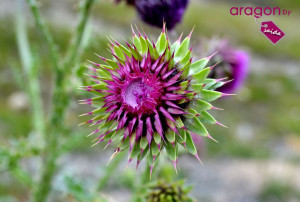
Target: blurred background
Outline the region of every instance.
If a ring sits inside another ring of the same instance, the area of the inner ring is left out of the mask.
[[[192,38],[195,50],[201,50],[197,46],[203,39],[215,37],[227,38],[236,47],[247,51],[250,55],[249,75],[242,88],[234,96],[216,101],[214,105],[226,110],[214,112],[216,119],[229,127],[228,129],[214,125],[209,127],[210,133],[219,143],[204,138],[199,146],[200,157],[205,166],[200,165],[193,157],[187,154],[179,155],[179,178],[186,178],[186,183],[195,186],[190,195],[198,201],[227,202],[279,202],[283,201],[292,202],[300,201],[300,37],[299,32],[300,0],[261,1],[253,0],[242,1],[222,0],[191,0],[182,23],[169,33],[173,41],[182,33],[186,36],[195,25]],[[22,87],[20,63],[15,34],[15,0],[0,0],[0,147],[21,148],[16,142],[22,140],[28,144],[35,144],[35,140],[31,138],[32,134],[28,98]],[[59,158],[59,170],[55,176],[49,201],[76,201],[72,196],[72,190],[68,184],[71,180],[82,184],[87,193],[96,182],[97,178],[106,172],[104,168],[113,150],[113,146],[103,151],[103,145],[91,148],[91,139],[85,137],[91,132],[90,128],[77,126],[84,120],[77,116],[92,108],[78,105],[77,101],[81,96],[81,92],[76,91],[71,99],[71,107],[67,115],[66,130],[72,131],[72,139],[61,137],[67,151]],[[144,29],[146,33],[156,39],[161,29],[150,27],[139,20],[134,9],[122,3],[116,5],[113,1],[98,0],[92,10],[90,27],[91,33],[82,62],[88,60],[99,61],[94,53],[106,56],[110,55],[107,49],[107,35],[121,41],[131,36],[130,24],[136,24]],[[78,0],[40,0],[41,10],[61,51],[65,52],[76,23]],[[292,11],[291,16],[268,16],[264,18],[274,22],[287,35],[275,46],[260,32],[260,27],[256,24],[253,16],[233,16],[229,13],[231,6],[275,6]],[[136,172],[140,173],[142,169],[135,170],[135,164],[125,169],[126,159],[119,167],[117,172],[111,176],[101,194],[111,201],[130,201],[132,182],[137,176]],[[46,50],[37,49],[41,42],[28,9],[24,7],[26,11],[26,21],[32,48],[41,51],[42,56],[38,59],[43,66],[39,68],[45,111],[51,96],[47,90],[51,81],[49,73],[51,66]],[[11,173],[1,167],[0,174],[0,201],[27,201],[29,196],[28,187],[17,180],[22,174],[15,172]],[[22,159],[22,167],[34,176],[38,169],[35,162],[41,157],[35,156]],[[74,68],[74,75],[82,75],[84,70],[81,66]],[[172,170],[172,163],[167,160],[161,163]],[[82,189],[80,185],[72,189]],[[4,160],[0,153],[0,161]]]

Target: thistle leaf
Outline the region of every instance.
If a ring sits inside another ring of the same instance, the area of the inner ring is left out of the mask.
[[[187,63],[191,63],[190,62],[192,55],[190,50],[189,49],[185,56],[181,59],[179,63],[183,64],[183,65]]]
[[[152,151],[149,151],[148,158],[148,163],[150,167],[154,167],[157,162],[160,155],[160,151],[157,156],[153,156],[151,152]]]
[[[167,47],[165,53],[164,57],[165,55],[164,59],[165,61],[169,61],[171,58],[172,54],[169,47]],[[168,70],[168,71],[172,69],[171,68],[174,66],[170,64],[169,63]]]
[[[103,137],[104,140],[111,139],[113,139],[116,135],[116,131],[113,131],[107,134],[107,135]]]
[[[157,156],[160,151],[160,150],[157,144],[153,141],[151,142],[151,146],[150,150],[153,156]]]
[[[144,158],[147,154],[149,149],[148,145],[143,152],[138,154],[137,159],[137,166],[138,168],[139,164]]]
[[[180,77],[182,79],[188,78],[186,77],[189,75],[190,69],[190,64],[188,61],[185,66],[180,70],[183,71],[183,72]]]
[[[102,69],[100,70],[107,71],[109,73],[106,69],[115,70],[116,70],[116,68],[109,65],[104,65],[102,64],[98,67]],[[117,68],[118,68],[118,67],[117,66]]]
[[[180,86],[182,90],[186,90],[187,87],[189,83],[188,81],[183,81],[185,82],[181,82],[180,85]]]
[[[193,110],[194,108],[199,114],[203,111],[204,111],[208,110],[212,108],[212,105],[207,102],[198,99],[198,100],[195,101],[193,106]]]
[[[175,122],[176,120],[175,124],[178,129],[179,127],[179,129],[184,127],[184,123],[182,121],[180,117],[176,117],[178,118],[175,118]]]
[[[156,61],[159,57],[159,55],[157,51],[153,46],[151,42],[150,43],[149,39],[146,40],[147,44],[151,57],[155,59]]]
[[[219,88],[224,85],[225,82],[211,82],[207,84],[206,84],[204,88],[205,89],[210,90],[214,90],[218,88]]]
[[[161,137],[156,131],[153,135],[155,143],[158,144],[162,143],[161,142]]]
[[[179,62],[182,58],[183,59],[187,52],[189,48],[190,38],[188,37],[186,37],[178,49],[175,53],[175,58],[174,56],[175,63]]]
[[[133,38],[133,42],[134,46],[138,49],[137,50],[140,54],[144,54],[142,52],[142,47],[141,42],[138,36],[136,35],[135,34]]]
[[[166,141],[165,145],[164,143],[167,154],[171,161],[176,161],[176,151],[174,146],[170,142]]]
[[[209,61],[210,60],[206,58],[202,58],[204,59],[201,59],[193,63],[192,63],[191,67],[191,71],[190,73],[191,75],[195,74],[199,72],[206,66]]]
[[[98,128],[100,133],[104,133],[103,134],[107,132],[110,128],[111,127],[112,127],[113,122],[109,121],[110,122],[106,122],[103,124]]]
[[[210,68],[206,68],[197,73],[193,75],[192,76],[194,80],[194,81],[196,84],[200,84],[203,83],[206,78],[210,72]]]
[[[191,136],[189,132],[186,132],[186,148],[188,152],[194,155],[198,154],[197,153],[197,151]]]
[[[202,136],[207,136],[208,133],[206,129],[203,124],[199,121],[197,117],[193,117],[195,118],[189,120],[186,125],[188,130],[192,131],[192,132]]]
[[[217,122],[212,115],[211,116],[208,112],[204,111],[202,113],[201,111],[201,116],[198,117],[199,120],[203,123],[212,124],[216,124]]]
[[[143,154],[139,153],[139,155],[138,153],[137,160],[140,161],[145,157],[148,152],[149,148],[149,146],[147,146],[142,153]]]
[[[118,69],[118,65],[117,62],[109,59],[105,59],[105,61],[107,64],[115,69]]]
[[[130,137],[128,137],[121,143],[120,147],[119,145],[120,150],[123,150],[129,147]]]
[[[132,56],[137,60],[142,60],[142,57],[140,53],[130,46],[129,45],[129,49]]]
[[[124,61],[125,60],[125,56],[123,50],[120,50],[122,49],[118,46],[114,46],[114,49],[115,55]]]
[[[94,89],[99,90],[107,90],[107,85],[103,84],[98,84],[90,86]]]
[[[147,136],[145,136],[141,138],[140,143],[140,147],[141,149],[145,149],[148,145],[148,141],[146,137]]]
[[[182,129],[178,129],[178,131],[180,135],[180,138],[177,134],[176,139],[177,141],[182,144],[186,142],[186,130]]]
[[[185,114],[183,115],[187,118],[193,118],[198,114],[197,111],[191,108],[188,108],[184,111],[188,113],[189,114]]]
[[[171,49],[172,53],[177,52],[177,51],[180,46],[180,42],[181,44],[180,39],[182,35],[181,35],[179,39],[174,43],[173,44],[171,47]]]
[[[146,40],[141,36],[139,37],[141,46],[141,52],[143,55],[147,53],[148,49],[148,46]]]
[[[201,92],[201,91],[203,88],[203,84],[192,84],[191,87],[192,90],[197,92]]]
[[[167,47],[168,43],[166,35],[164,32],[162,32],[157,41],[156,45],[156,49],[159,55],[162,55],[165,51]]]
[[[130,159],[134,159],[135,158],[140,154],[141,150],[140,151],[140,146],[139,142],[136,142],[133,147],[130,154]]]
[[[175,132],[174,131],[170,131],[165,134],[166,138],[169,142],[174,143],[175,141]]]
[[[201,92],[201,99],[207,102],[211,102],[221,97],[222,95],[222,93],[220,92],[208,90],[203,89]]]
[[[118,44],[118,46],[124,53],[126,55],[130,58],[131,57],[131,53],[127,48],[120,44]]]
[[[195,97],[195,93],[193,92],[188,93],[186,95],[186,99],[187,97],[190,101],[191,100]]]

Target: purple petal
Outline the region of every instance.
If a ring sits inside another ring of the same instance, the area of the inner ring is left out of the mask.
[[[162,107],[159,108],[159,109],[163,114],[164,116],[174,122],[176,122],[174,118]]]
[[[175,108],[168,108],[167,111],[172,114],[188,114],[182,110]]]

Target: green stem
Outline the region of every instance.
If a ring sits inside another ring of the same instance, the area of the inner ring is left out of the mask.
[[[38,76],[37,66],[33,60],[30,48],[26,31],[26,24],[24,20],[22,1],[18,1],[17,9],[16,24],[16,30],[18,47],[21,59],[23,69],[27,77],[28,85],[28,90],[31,106],[32,112],[32,120],[34,129],[38,134],[39,136],[43,137],[45,132],[44,121],[44,115],[42,105],[42,101]]]
[[[37,65],[31,53],[26,30],[26,24],[24,20],[23,9],[22,1],[18,1],[17,7],[16,18],[16,34],[17,42],[23,70],[26,76],[26,79],[28,83],[28,92],[30,100],[32,113],[32,121],[35,132],[38,134],[39,140],[42,140],[45,133],[45,128],[44,115],[42,105],[42,99],[40,91],[40,87],[38,77]],[[43,144],[43,142],[41,141],[39,143]]]
[[[57,167],[56,162],[58,155],[57,141],[53,139],[56,139],[56,135],[60,132],[60,128],[59,127],[55,127],[49,135],[50,136],[52,136],[47,143],[45,153],[46,154],[45,159],[44,165],[42,171],[42,175],[34,193],[33,200],[35,202],[42,202],[46,201],[48,195],[51,189],[51,183],[52,179]]]
[[[56,75],[54,91],[53,98],[54,109],[51,120],[52,125],[59,126],[62,122],[64,115],[66,109],[68,105],[68,101],[67,90],[66,85],[67,77],[70,71],[67,71],[74,65],[74,61],[78,54],[81,47],[81,43],[88,19],[92,4],[95,0],[82,0],[80,8],[80,19],[76,29],[76,31],[71,43],[70,47],[68,48],[68,52],[63,63],[62,74],[58,74]],[[54,141],[56,141],[56,137],[55,139]]]
[[[99,191],[103,189],[106,186],[109,179],[118,167],[119,165],[122,161],[126,153],[127,152],[123,152],[125,151],[121,152],[114,158],[110,164],[106,167],[104,175],[103,175],[99,181],[97,188],[97,191]]]
[[[140,177],[140,181],[139,182],[136,186],[136,189],[133,195],[132,200],[134,202],[140,202],[144,201],[143,198],[144,196],[142,195],[146,193],[146,187],[150,180],[150,168],[147,164],[145,168],[145,169]]]
[[[57,47],[54,42],[53,38],[40,13],[36,0],[27,0],[28,4],[29,4],[35,20],[36,25],[41,33],[43,38],[45,41],[49,50],[52,63],[55,74],[54,90],[53,97],[53,101],[54,106],[51,118],[51,129],[50,133],[45,138],[46,145],[45,152],[45,160],[40,180],[36,190],[35,189],[33,200],[34,202],[38,202],[45,201],[49,192],[51,189],[51,181],[54,174],[56,170],[56,160],[59,156],[58,151],[58,143],[57,138],[59,133],[61,133],[64,117],[65,112],[68,104],[68,99],[66,91],[66,75],[63,73],[67,72],[66,70],[74,63],[72,63],[79,51],[83,33],[85,29],[89,11],[92,4],[93,0],[85,0],[82,5],[80,21],[73,41],[70,50],[69,48],[70,52],[67,56],[64,65],[60,66],[59,60],[57,52]]]
[[[145,201],[144,198],[147,192],[147,187],[150,182],[156,180],[157,176],[157,175],[159,172],[160,167],[159,162],[164,162],[161,158],[160,161],[157,162],[153,169],[151,179],[150,176],[150,167],[146,164],[145,170],[143,172],[140,177],[140,180],[136,186],[136,189],[133,195],[132,201],[136,202],[140,202]],[[164,157],[159,157],[162,158]]]
[[[34,17],[35,23],[41,33],[42,36],[46,43],[49,50],[51,61],[56,74],[61,74],[61,72],[59,64],[58,49],[48,28],[45,23],[45,22],[41,16],[36,0],[27,0],[27,2],[29,5],[32,13]]]
[[[60,128],[60,124],[61,124],[59,120],[53,121],[54,119],[53,117],[51,120],[51,126],[55,126],[51,129],[51,133],[44,137],[44,141],[46,144],[45,151],[45,161],[42,169],[42,173],[37,186],[34,191],[33,200],[35,202],[39,202],[46,201],[46,199],[51,187],[51,181],[56,169],[57,147],[57,143],[56,136],[58,132],[59,134]],[[58,58],[57,49],[50,32],[43,19],[41,16],[39,9],[35,0],[27,0],[28,5],[29,4],[35,20],[36,25],[41,34],[44,41],[45,41],[50,53],[50,56],[56,78],[56,82],[55,92],[58,92],[56,90],[59,86],[57,81],[62,80],[63,75],[60,68]],[[54,117],[58,117],[57,111],[56,106],[52,115]],[[57,100],[58,93],[54,93],[54,100]],[[57,105],[61,106],[60,103],[54,102]],[[57,126],[56,123],[60,123]],[[33,110],[37,110],[36,108]]]
[[[64,63],[65,68],[63,69],[67,72],[71,72],[69,71],[68,71],[74,64],[74,62],[80,51],[82,43],[83,36],[86,29],[87,22],[89,17],[89,12],[90,14],[91,7],[94,1],[95,0],[85,0],[80,3],[80,11],[79,22],[76,29],[76,32],[73,38],[72,39],[71,44],[69,48],[69,50],[65,58]]]

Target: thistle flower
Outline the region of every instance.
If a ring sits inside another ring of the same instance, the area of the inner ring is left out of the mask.
[[[163,27],[163,23],[165,22],[168,29],[172,29],[179,23],[180,23],[185,11],[188,4],[189,0],[135,0],[135,4],[138,14],[143,21],[151,25],[158,27]]]
[[[189,197],[188,194],[191,190],[192,187],[184,187],[184,181],[180,181],[172,183],[168,183],[159,181],[161,182],[150,185],[150,189],[147,194],[146,199],[149,202],[183,202],[181,201],[188,202],[193,202],[192,198]]]
[[[217,88],[218,91],[228,93],[232,93],[238,90],[243,84],[247,76],[249,63],[249,55],[244,51],[235,49],[235,48],[229,45],[228,41],[224,40],[216,40],[214,47],[210,52],[214,52],[218,51],[218,53],[212,58],[211,62],[216,62],[221,61],[211,72],[208,77],[218,79],[226,77],[232,81],[227,83],[221,87]],[[209,46],[212,47],[214,46]]]
[[[206,79],[208,75],[214,66],[204,68],[212,56],[204,58],[192,63],[192,48],[189,48],[190,39],[192,32],[181,42],[181,37],[172,45],[169,40],[164,27],[156,43],[150,41],[148,37],[140,33],[136,34],[133,29],[133,43],[126,42],[127,48],[111,38],[110,48],[112,55],[111,59],[100,57],[106,64],[99,64],[90,62],[98,68],[87,67],[96,74],[90,76],[95,84],[88,86],[84,86],[83,89],[96,95],[96,97],[82,101],[83,104],[94,105],[97,109],[82,115],[90,115],[94,117],[82,124],[101,125],[89,135],[100,134],[95,140],[95,145],[106,140],[108,145],[114,140],[118,145],[112,158],[121,151],[129,148],[129,162],[137,158],[137,167],[143,158],[147,157],[151,172],[162,150],[164,149],[176,168],[179,144],[200,160],[190,134],[197,134],[214,140],[207,131],[203,124],[220,124],[207,111],[211,109],[218,109],[209,103],[223,96],[229,95],[212,90],[215,85],[219,86],[223,83],[222,79]]]

